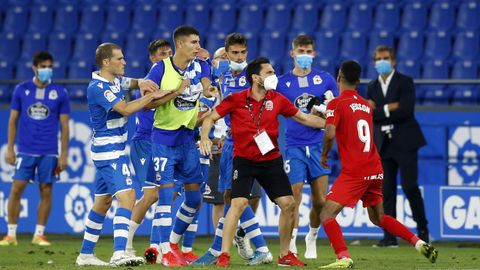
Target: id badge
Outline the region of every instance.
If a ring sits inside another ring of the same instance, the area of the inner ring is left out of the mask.
[[[253,136],[256,143],[262,155],[264,155],[266,154],[275,148],[273,144],[266,131],[264,130],[262,130],[257,133],[257,134]]]

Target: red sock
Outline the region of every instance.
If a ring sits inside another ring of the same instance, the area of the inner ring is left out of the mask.
[[[405,226],[397,220],[394,218],[388,215],[383,215],[379,225],[381,227],[391,234],[400,237],[405,240],[409,242],[410,242],[414,247],[418,240],[419,240],[418,236],[417,236],[413,233]]]
[[[334,218],[329,218],[322,224],[325,231],[338,259],[344,258],[350,258],[350,255],[347,249],[340,226]]]

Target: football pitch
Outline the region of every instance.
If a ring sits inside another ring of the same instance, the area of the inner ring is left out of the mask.
[[[375,240],[360,240],[358,245],[351,245],[352,240],[347,239],[347,243],[354,262],[354,269],[480,269],[480,242],[443,242],[434,244],[439,251],[438,263],[432,264],[417,252],[405,242],[400,241],[400,248],[371,248]],[[58,235],[50,235],[49,239],[54,243],[51,247],[38,247],[30,244],[31,235],[19,235],[19,246],[7,247],[0,247],[0,269],[105,269],[105,267],[76,267],[74,263],[80,249],[81,241],[80,236]],[[329,243],[324,239],[319,239],[317,243],[318,260],[305,260],[308,268],[315,269],[319,266],[335,261],[335,257]],[[101,237],[94,253],[101,259],[108,261],[112,253],[113,241],[111,237]],[[232,260],[230,269],[260,269],[277,268],[276,258],[272,264],[253,267],[245,265],[245,261],[238,257],[236,250],[232,249]],[[198,237],[195,242],[194,252],[200,254],[207,250],[213,237]],[[139,256],[148,244],[148,239],[144,237],[136,237],[134,244]],[[266,239],[275,259],[278,255],[279,244],[277,239]],[[303,237],[296,240],[300,256],[303,260],[304,245]],[[143,265],[137,269],[154,269],[162,266],[156,265]],[[189,268],[212,269],[217,268],[209,265],[209,267],[191,267]],[[134,269],[127,267],[121,267],[118,269]]]

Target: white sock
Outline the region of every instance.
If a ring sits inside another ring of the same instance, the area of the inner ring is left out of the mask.
[[[150,247],[153,248],[154,248],[158,251],[160,251],[160,248],[158,244],[150,244]]]
[[[310,240],[316,240],[318,235],[319,227],[318,228],[314,228],[310,227],[309,233],[307,234],[307,238]]]
[[[292,234],[289,246],[290,251],[294,253],[298,252],[297,251],[296,246],[296,237],[297,239],[298,228],[294,228],[292,231]]]
[[[164,242],[160,244],[161,248],[162,255],[163,254],[167,254],[165,253],[171,252],[170,242]]]
[[[210,247],[208,251],[213,255],[216,257],[219,257],[220,256],[220,252],[211,248]]]
[[[38,225],[37,223],[35,230],[35,234],[33,235],[38,236],[43,236],[44,234],[45,226],[43,225]]]
[[[11,237],[16,238],[17,224],[8,224],[8,233],[7,235]]]
[[[421,246],[422,244],[426,244],[426,242],[424,242],[424,241],[420,239],[420,240],[417,241],[415,245],[415,249],[420,252],[421,250]]]
[[[260,252],[265,253],[269,252],[269,250],[267,246],[265,246],[255,249]]]
[[[135,233],[137,229],[137,228],[141,225],[132,220],[130,220],[129,225],[128,239],[127,240],[126,249],[133,249],[133,240]]]
[[[190,247],[183,247],[183,245],[181,249],[183,253],[187,253],[192,251],[193,249]]]
[[[292,234],[291,241],[296,242],[296,240],[298,232],[298,228],[294,228],[292,231]]]

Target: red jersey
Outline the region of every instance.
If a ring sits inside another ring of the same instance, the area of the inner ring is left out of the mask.
[[[326,114],[326,125],[331,124],[336,127],[336,137],[342,168],[342,174],[352,177],[361,178],[368,180],[376,180],[369,177],[376,178],[378,174],[383,174],[383,169],[381,164],[381,160],[373,140],[373,119],[372,121],[373,110],[367,101],[363,98],[354,90],[344,90],[339,97],[335,98],[328,104]]]
[[[230,114],[231,120],[231,127],[234,144],[234,151],[233,156],[242,157],[254,161],[264,161],[276,159],[281,156],[278,145],[279,124],[278,119],[278,115],[282,115],[287,118],[293,116],[299,111],[288,99],[278,92],[272,91],[267,91],[264,99],[257,101],[250,97],[251,88],[232,94],[225,98],[215,109],[222,118],[227,114]],[[253,137],[258,134],[258,130],[260,131],[265,130],[273,143],[274,149],[263,155],[261,153]],[[259,118],[260,111],[263,106],[258,129],[256,125]],[[254,120],[247,107],[250,102],[250,104]]]

